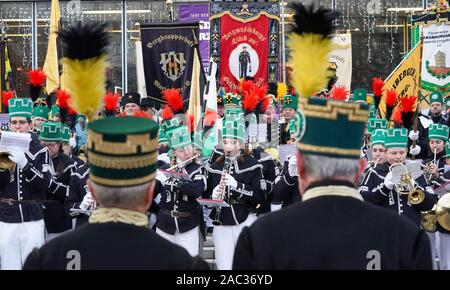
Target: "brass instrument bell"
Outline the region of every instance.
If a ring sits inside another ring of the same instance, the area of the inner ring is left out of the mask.
[[[9,159],[9,156],[12,154],[6,151],[0,151],[0,169],[12,171],[14,171],[15,163]]]

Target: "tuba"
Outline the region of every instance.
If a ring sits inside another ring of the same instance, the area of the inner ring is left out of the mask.
[[[419,204],[423,202],[425,198],[425,194],[423,190],[418,189],[411,172],[409,168],[402,163],[392,164],[389,169],[393,174],[393,180],[395,175],[400,177],[396,180],[394,180],[394,186],[396,191],[400,194],[408,195],[408,202],[414,205]]]
[[[445,193],[439,200],[432,210],[426,211],[421,213],[421,224],[425,231],[433,233],[437,231],[437,222],[443,228],[448,231],[450,231],[450,193]]]
[[[231,158],[228,153],[226,153],[222,175],[222,179],[223,179],[225,175],[230,173],[229,172],[231,167]],[[214,226],[218,226],[222,225],[221,220],[220,222],[221,211],[221,207],[217,207],[216,210],[215,217],[213,221],[212,219],[212,223]],[[222,183],[221,191],[219,196],[219,200],[224,200],[226,197],[226,186]]]

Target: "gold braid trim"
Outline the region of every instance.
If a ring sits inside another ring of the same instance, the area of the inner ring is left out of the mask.
[[[102,152],[113,155],[134,154],[138,154],[138,147],[140,147],[142,153],[147,153],[152,152],[156,150],[158,145],[158,139],[151,139],[151,135],[150,133],[131,135],[127,135],[127,142],[112,142],[103,140],[103,134],[98,133],[91,130],[89,130],[88,147],[90,150],[94,149],[99,152]]]
[[[133,186],[143,184],[152,181],[156,175],[155,171],[149,175],[142,177],[130,179],[113,179],[98,177],[93,174],[91,171],[89,178],[94,182],[98,184],[103,185],[114,187],[118,187]]]
[[[94,211],[91,215],[89,219],[89,223],[93,224],[100,223],[109,223],[109,222],[129,224],[144,227],[148,227],[148,217],[143,213],[135,211],[128,210],[117,208],[103,208],[101,207]]]
[[[308,151],[319,153],[326,153],[340,155],[345,155],[360,156],[360,152],[361,153],[359,149],[344,149],[336,147],[319,146],[301,143],[297,143],[297,147],[299,150],[303,150]]]
[[[95,153],[92,150],[89,154],[89,163],[95,166],[103,168],[114,169],[131,169],[147,167],[152,165],[156,163],[157,152],[156,151],[151,154],[136,156],[128,156],[116,157],[106,156]]]
[[[361,201],[363,201],[363,199],[356,189],[345,186],[332,185],[328,186],[321,186],[312,188],[308,190],[304,193],[302,197],[302,201],[305,201],[312,198],[323,196],[332,196],[351,197],[355,198]]]
[[[322,119],[337,120],[339,114],[346,115],[349,122],[366,122],[368,117],[368,110],[362,109],[360,107],[357,103],[350,103],[334,101],[327,101],[326,106],[313,104],[308,103],[308,98],[301,98],[299,101],[299,107],[302,111],[306,117],[313,117]]]

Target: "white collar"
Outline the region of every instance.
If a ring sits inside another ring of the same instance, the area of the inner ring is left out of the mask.
[[[309,189],[303,194],[302,201],[305,201],[316,197],[325,196],[331,196],[352,197],[358,199],[362,201],[363,201],[361,194],[359,194],[357,190],[348,186],[336,185],[332,185],[328,186],[319,186]]]

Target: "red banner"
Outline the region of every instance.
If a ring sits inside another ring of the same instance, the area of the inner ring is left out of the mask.
[[[266,83],[267,78],[268,52],[268,43],[269,19],[266,15],[261,15],[255,20],[245,23],[234,19],[227,14],[221,16],[220,67],[220,82],[222,86],[233,90],[237,89],[240,79],[246,76],[253,77],[255,82],[259,84]]]

